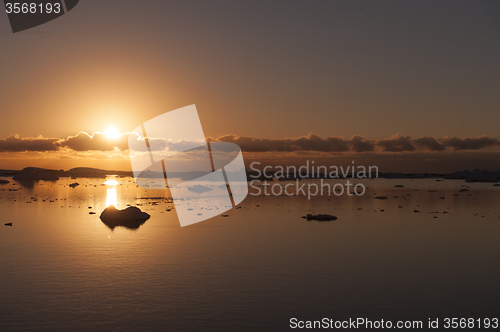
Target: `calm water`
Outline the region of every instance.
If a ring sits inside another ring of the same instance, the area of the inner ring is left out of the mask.
[[[116,186],[104,185],[105,179],[62,179],[56,182],[38,182],[31,188],[12,183],[0,186],[0,210],[3,222],[0,229],[0,330],[95,331],[128,331],[151,330],[190,331],[287,331],[290,317],[311,320],[327,317],[339,320],[361,317],[394,321],[452,317],[498,317],[500,233],[500,188],[489,184],[467,184],[471,191],[459,192],[464,181],[406,180],[371,180],[365,182],[369,187],[364,197],[331,196],[315,197],[309,201],[303,196],[285,197],[247,197],[239,209],[230,210],[227,218],[221,216],[181,229],[174,211],[167,212],[168,203],[162,200],[137,198],[161,196],[165,193],[137,188],[131,178],[118,178]],[[111,229],[100,221],[99,215],[108,204],[117,204],[118,208],[137,204],[152,217],[136,230],[119,227]],[[300,217],[308,213],[331,213],[339,219],[332,222],[307,221]],[[387,200],[373,199],[378,195],[387,195]],[[81,185],[75,188],[67,185],[76,181]],[[394,188],[394,184],[403,184],[405,188]],[[12,221],[12,227],[2,225]]]

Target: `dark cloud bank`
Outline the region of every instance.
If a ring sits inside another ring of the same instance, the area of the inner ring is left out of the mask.
[[[484,136],[473,138],[446,137],[437,139],[432,137],[426,136],[415,139],[399,134],[395,135],[390,138],[381,140],[371,141],[358,135],[354,135],[351,139],[345,139],[341,137],[332,136],[325,139],[311,133],[307,136],[303,136],[298,138],[274,139],[264,139],[249,137],[230,135],[222,136],[212,140],[217,141],[237,143],[245,152],[282,152],[305,151],[330,152],[355,152],[359,153],[379,150],[383,152],[401,152],[424,151],[429,152],[444,151],[448,149],[453,151],[466,150],[478,150],[489,147],[500,146],[500,142],[497,139]]]
[[[473,138],[463,138],[452,136],[447,136],[443,138],[436,138],[425,136],[416,139],[399,134],[387,139],[372,141],[356,134],[349,139],[333,136],[324,139],[312,133],[308,135],[295,138],[273,139],[266,139],[244,136],[226,135],[216,138],[208,138],[209,141],[222,142],[229,142],[238,144],[244,152],[294,152],[303,151],[333,153],[354,153],[373,152],[394,153],[419,151],[424,152],[475,150],[491,147],[500,146],[500,142],[495,138],[484,136]],[[71,150],[80,152],[89,151],[97,151],[128,150],[128,135],[124,134],[114,140],[109,138],[104,134],[96,132],[92,135],[82,133],[62,139],[52,138],[22,138],[17,135],[13,135],[4,139],[0,139],[0,152],[46,152],[66,150]],[[164,143],[171,149],[175,149],[177,144],[184,144],[180,143]]]

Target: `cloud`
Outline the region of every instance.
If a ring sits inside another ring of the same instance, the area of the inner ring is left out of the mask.
[[[61,140],[58,144],[62,147],[71,149],[77,151],[111,151],[117,148],[120,150],[128,150],[128,134],[124,134],[120,135],[117,139],[111,139],[104,134],[99,132],[95,132],[94,134],[90,135],[84,132],[80,132],[75,136],[70,136],[65,139]]]
[[[466,150],[478,150],[487,147],[496,146],[500,146],[500,142],[495,138],[488,138],[487,136],[483,136],[475,138],[466,138],[452,137],[448,136],[440,139],[444,146],[451,147],[453,151]]]
[[[57,143],[60,139],[46,138],[39,137],[37,138],[20,138],[19,135],[12,135],[4,139],[0,139],[0,152],[26,152],[30,151],[35,152],[40,152],[57,151],[58,149]]]
[[[373,151],[374,149],[374,145],[373,143],[358,135],[353,135],[350,141],[350,143],[351,149],[356,152],[366,152]]]
[[[411,137],[398,134],[397,135],[393,135],[390,139],[378,140],[374,144],[381,147],[383,152],[401,152],[414,151],[415,147],[412,143]]]
[[[308,135],[297,138],[273,139],[264,139],[244,136],[226,135],[213,139],[208,139],[217,142],[228,142],[238,144],[244,152],[282,152],[305,151],[330,152],[344,152],[349,151],[350,147],[349,142],[340,137],[332,136],[324,139],[312,133]]]
[[[215,138],[207,138],[207,141],[236,143],[243,152],[250,153],[279,152],[302,153],[327,153],[404,152],[424,151],[437,152],[449,150],[453,151],[468,150],[477,150],[490,147],[500,146],[500,140],[484,136],[473,138],[462,138],[449,136],[442,138],[437,138],[425,136],[415,139],[400,134],[394,135],[391,138],[371,141],[359,135],[354,135],[349,140],[342,137],[334,136],[323,138],[315,134],[311,133],[306,136],[295,138],[271,139],[246,136],[226,135]],[[0,152],[39,152],[62,151],[90,152],[95,151],[104,152],[117,150],[122,151],[128,151],[128,143],[129,133],[122,134],[117,139],[113,139],[100,132],[96,132],[91,135],[81,132],[76,135],[60,139],[39,137],[33,138],[21,138],[16,134],[0,140]],[[186,141],[173,142],[159,138],[150,138],[151,150],[183,151],[192,146],[199,146],[199,142],[197,143]]]
[[[301,150],[302,151],[309,151],[332,152],[345,152],[349,150],[349,146],[347,142],[341,137],[336,137],[332,136],[324,139],[312,133],[306,136],[302,136],[296,139],[287,139],[291,146],[293,151]]]
[[[435,138],[427,136],[423,136],[413,141],[414,145],[418,147],[423,150],[432,151],[441,151],[446,150],[446,147],[438,142]]]
[[[237,144],[245,152],[263,152],[276,151],[283,152],[292,151],[290,147],[285,140],[267,139],[262,139],[258,138],[241,136],[231,135],[226,135],[216,138],[209,138],[208,141],[223,142],[228,142]]]

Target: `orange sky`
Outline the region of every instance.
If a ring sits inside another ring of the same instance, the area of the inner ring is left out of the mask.
[[[39,136],[62,139],[82,131],[92,133],[113,126],[126,133],[156,115],[196,103],[206,136],[217,137],[230,134],[259,138],[296,138],[313,133],[325,139],[331,136],[349,138],[357,134],[371,141],[387,139],[399,133],[416,139],[425,136],[440,138],[451,136],[476,138],[483,135],[498,138],[500,69],[500,22],[498,18],[500,6],[497,2],[363,2],[300,1],[269,4],[263,2],[197,1],[184,2],[156,1],[123,1],[82,2],[68,14],[49,23],[23,32],[11,34],[6,15],[0,15],[0,109],[2,120],[0,138],[4,139],[14,134],[24,138]],[[1,154],[2,168],[20,164],[17,159],[29,160],[27,156]],[[96,166],[111,166],[118,161],[113,158],[96,162]],[[61,159],[61,165],[73,164]]]

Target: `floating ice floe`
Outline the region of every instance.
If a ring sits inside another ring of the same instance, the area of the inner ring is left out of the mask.
[[[336,220],[337,218],[336,216],[325,214],[315,214],[317,215],[310,214],[306,214],[308,215],[301,217],[308,220],[325,221],[329,221]]]

